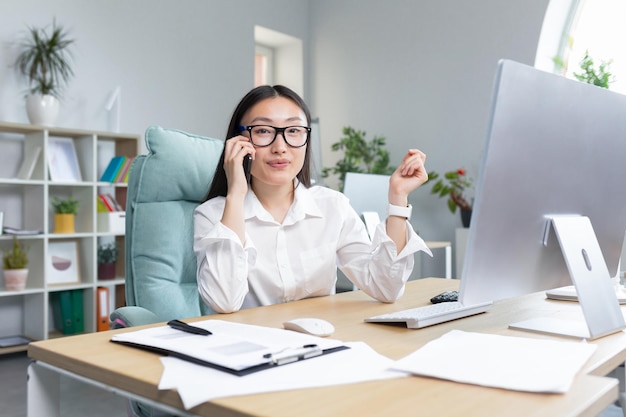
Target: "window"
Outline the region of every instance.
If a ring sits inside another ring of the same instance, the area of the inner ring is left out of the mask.
[[[255,46],[254,77],[254,87],[262,85],[270,85],[274,84],[274,67],[273,69],[274,52],[273,48],[258,44]]]
[[[610,62],[609,71],[613,74],[614,82],[610,84],[610,89],[617,92],[626,93],[626,49],[623,45],[626,38],[626,27],[623,23],[623,17],[626,13],[626,3],[622,0],[551,0],[547,10],[538,47],[535,67],[542,69],[563,74],[570,78],[574,78],[572,73],[581,71],[579,64],[587,51],[597,67],[602,62]],[[559,57],[563,62],[563,68],[554,65],[551,59],[555,57]]]

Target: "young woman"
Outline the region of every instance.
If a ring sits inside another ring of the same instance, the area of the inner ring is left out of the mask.
[[[338,266],[354,284],[373,298],[383,302],[394,302],[403,294],[405,284],[413,269],[415,252],[422,250],[430,253],[422,239],[416,235],[409,222],[411,208],[407,203],[409,194],[427,180],[424,153],[411,148],[390,178],[389,191],[390,215],[381,223],[370,241],[363,222],[342,193],[320,186],[311,187],[310,115],[307,106],[297,94],[285,86],[258,86],[248,93],[237,106],[231,119],[223,152],[206,200],[194,213],[194,248],[197,258],[198,289],[205,303],[218,313],[229,313],[241,309],[334,294]],[[252,158],[249,184],[243,169],[244,159],[249,154]]]

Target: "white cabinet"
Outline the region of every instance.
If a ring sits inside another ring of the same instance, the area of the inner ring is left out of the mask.
[[[109,288],[110,308],[123,304],[124,284],[124,234],[106,232],[98,227],[97,196],[103,193],[111,193],[121,205],[125,207],[127,185],[123,183],[106,183],[98,181],[107,164],[114,155],[137,156],[140,135],[111,133],[7,123],[0,123],[0,211],[4,213],[4,226],[28,230],[41,230],[40,234],[22,235],[17,238],[29,248],[29,275],[26,288],[21,291],[5,291],[3,274],[0,275],[0,338],[17,335],[25,336],[35,340],[42,340],[62,334],[55,324],[52,310],[55,293],[67,290],[81,290],[84,332],[96,332],[97,306],[96,296],[98,287]],[[59,242],[75,242],[80,282],[52,284],[48,262],[51,246]],[[74,144],[81,180],[51,180],[49,159],[58,141]],[[71,196],[80,201],[75,234],[53,234],[54,216],[50,202],[54,196],[65,197]],[[97,280],[97,249],[100,242],[113,240],[117,241],[120,251],[116,269],[116,277],[112,280]],[[18,179],[17,175],[25,155],[37,148],[41,149],[29,179]],[[0,234],[0,250],[4,252],[11,247],[13,236]],[[0,348],[0,354],[21,349],[17,348]]]

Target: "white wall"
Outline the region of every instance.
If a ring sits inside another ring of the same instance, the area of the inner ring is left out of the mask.
[[[59,120],[60,126],[104,130],[108,129],[104,105],[109,95],[118,84],[122,89],[121,131],[141,134],[150,123],[221,138],[235,103],[252,86],[254,24],[260,25],[304,40],[305,78],[305,98],[320,121],[324,166],[333,165],[336,158],[329,145],[339,139],[342,127],[348,125],[368,131],[368,137],[386,135],[395,165],[408,147],[417,147],[428,153],[427,167],[441,172],[464,166],[475,176],[479,170],[494,72],[498,58],[508,58],[533,65],[543,17],[550,0],[501,1],[497,0],[131,0],[2,0],[0,7],[0,121],[27,122],[21,96],[24,88],[10,67],[16,52],[10,44],[26,25],[46,25],[55,16],[77,39],[75,59],[76,78],[71,82]],[[413,194],[415,226],[427,240],[454,240],[454,228],[460,225],[459,216],[448,213],[444,201],[429,194],[430,187],[424,187]]]
[[[394,164],[398,163],[408,147],[418,147],[427,154],[427,169],[442,172],[463,167],[476,177],[482,152],[494,73],[498,59],[507,58],[533,65],[542,22],[549,0],[508,1],[496,0],[433,0],[316,0],[311,10],[311,59],[313,65],[310,83],[312,106],[319,118],[325,165],[330,167],[337,158],[328,145],[340,139],[342,127],[349,125],[366,131],[369,138],[378,135],[386,136]],[[460,226],[460,216],[450,214],[444,201],[430,194],[430,186],[424,186],[413,194],[411,201],[414,207],[414,226],[426,240],[454,240],[454,229]]]
[[[27,123],[22,96],[25,88],[11,67],[17,52],[13,45],[27,25],[42,26],[51,23],[53,17],[68,29],[76,40],[74,57],[76,77],[70,82],[58,122],[58,126],[102,130],[108,130],[108,120],[104,107],[110,93],[119,85],[122,92],[121,132],[142,133],[149,124],[156,124],[222,138],[232,111],[237,102],[253,85],[254,24],[259,24],[305,40],[308,40],[308,0],[184,0],[1,0],[0,10],[0,120]]]

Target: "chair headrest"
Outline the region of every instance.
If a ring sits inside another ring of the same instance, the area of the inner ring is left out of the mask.
[[[157,126],[147,127],[145,139],[149,152],[145,159],[141,173],[140,188],[137,192],[135,202],[173,201],[180,200],[202,202],[207,193],[223,148],[223,140],[193,135],[179,130],[167,129]]]

